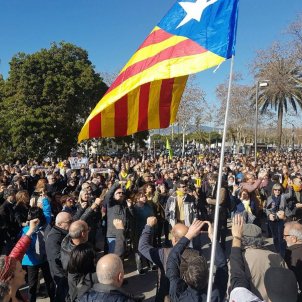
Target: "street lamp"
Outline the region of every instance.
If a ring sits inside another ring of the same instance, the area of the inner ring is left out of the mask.
[[[255,164],[257,164],[257,143],[258,125],[258,101],[259,87],[265,87],[269,86],[269,80],[265,80],[261,81],[258,80],[256,83],[256,105],[255,128],[255,136],[254,140],[255,150]]]

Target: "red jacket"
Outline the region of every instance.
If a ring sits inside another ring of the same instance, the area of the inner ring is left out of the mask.
[[[14,247],[9,256],[17,260],[22,261],[24,255],[29,247],[31,242],[31,238],[25,235],[21,237]]]

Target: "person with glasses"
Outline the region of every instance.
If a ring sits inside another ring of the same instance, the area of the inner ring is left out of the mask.
[[[265,210],[268,220],[268,224],[272,234],[274,246],[277,253],[281,253],[280,254],[283,258],[285,254],[285,243],[283,239],[284,222],[289,215],[289,211],[287,207],[287,200],[292,197],[293,190],[292,189],[292,181],[288,180],[289,189],[289,193],[283,193],[283,188],[281,184],[275,184],[272,189],[272,195],[268,198],[266,203]]]
[[[165,213],[166,218],[171,226],[172,228],[177,223],[182,223],[189,227],[193,221],[195,217],[195,198],[187,193],[187,182],[180,180],[177,185],[177,189],[168,199],[166,204]]]
[[[300,290],[301,290],[302,286],[302,225],[296,221],[286,222],[284,230],[284,235],[283,235],[287,245],[287,248],[285,254],[285,260],[289,268],[295,273]],[[298,301],[302,301],[302,293],[300,293]]]

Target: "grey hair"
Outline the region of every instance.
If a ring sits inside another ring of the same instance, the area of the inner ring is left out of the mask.
[[[302,226],[299,222],[295,221],[290,221],[292,222],[288,222],[284,225],[287,226],[289,228],[288,233],[288,235],[294,236],[298,239],[296,240],[302,241]]]
[[[247,247],[258,248],[262,248],[264,244],[264,241],[262,237],[251,237],[243,236],[242,239],[242,244],[243,248],[249,248]]]
[[[85,224],[81,223],[82,224],[79,224],[77,228],[74,230],[69,230],[69,236],[73,239],[77,239],[81,237],[82,232],[84,232],[86,228]]]

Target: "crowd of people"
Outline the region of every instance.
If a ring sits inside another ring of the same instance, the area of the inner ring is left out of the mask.
[[[212,301],[302,301],[300,292],[302,282],[302,152],[294,151],[285,153],[269,152],[260,153],[256,163],[251,156],[229,154],[225,156],[221,188],[217,188],[220,152],[213,152],[182,158],[162,156],[155,158],[145,155],[136,158],[125,156],[118,158],[106,157],[89,160],[88,164],[78,169],[71,169],[69,161],[41,163],[30,160],[26,163],[0,164],[0,301],[36,301],[42,272],[50,301],[84,302],[101,301],[142,301],[145,295],[134,295],[124,290],[124,274],[125,258],[134,258],[138,274],[143,278],[147,270],[158,270],[158,278],[155,301],[206,301],[208,282],[213,282]],[[217,190],[220,190],[218,229],[215,262],[215,278],[209,279],[208,260],[204,254],[203,246],[213,240],[213,223],[216,204]],[[230,232],[231,219],[232,248],[228,248],[227,236]],[[273,240],[273,247],[267,247],[264,240],[271,236]],[[26,284],[28,289],[19,291]]]

